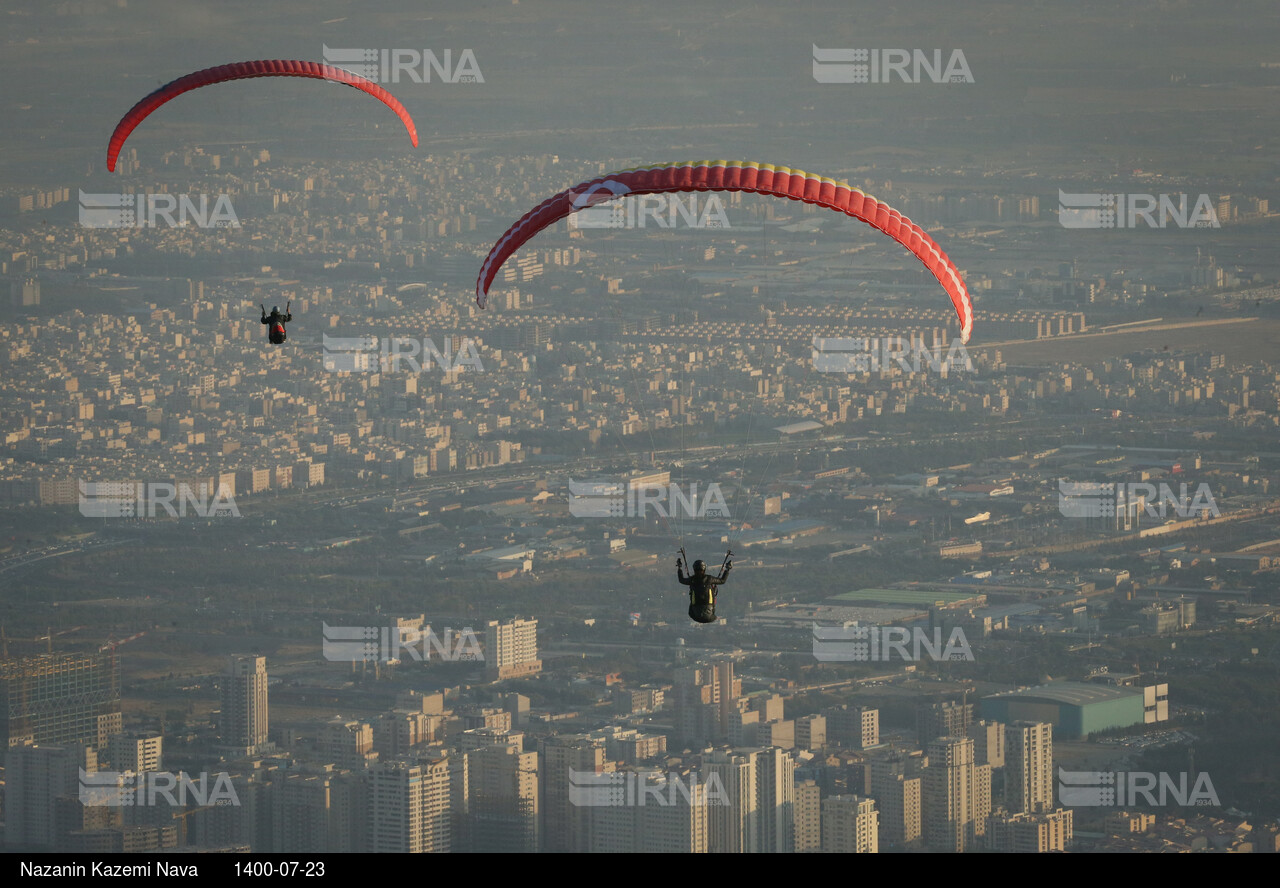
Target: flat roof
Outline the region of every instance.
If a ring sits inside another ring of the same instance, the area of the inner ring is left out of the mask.
[[[926,606],[939,603],[950,604],[965,601],[974,601],[985,596],[981,590],[957,592],[947,592],[928,589],[887,589],[869,588],[837,594],[828,600],[844,602],[870,602],[888,604]]]
[[[809,420],[788,424],[774,429],[784,435],[794,434],[806,431],[810,431],[825,428],[825,424],[817,421]]]
[[[1143,693],[1141,689],[1137,689],[1070,681],[1059,681],[1031,688],[994,694],[982,699],[1019,698],[1031,700],[1041,700],[1079,706],[1116,700],[1137,696],[1141,697]]]

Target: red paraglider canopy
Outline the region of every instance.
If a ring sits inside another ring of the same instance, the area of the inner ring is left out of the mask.
[[[627,195],[708,191],[738,191],[779,196],[839,211],[866,223],[894,239],[920,259],[948,293],[960,321],[962,341],[968,342],[973,326],[972,299],[954,263],[922,228],[885,204],[848,183],[779,166],[741,161],[706,160],[668,163],[621,171],[584,182],[545,200],[508,229],[491,250],[482,267],[476,285],[476,302],[482,309],[486,306],[488,291],[504,262],[538,232],[577,211]]]
[[[261,77],[301,77],[331,81],[345,84],[375,97],[391,108],[405,125],[414,146],[418,146],[418,137],[415,124],[403,105],[387,91],[372,81],[340,68],[316,62],[292,60],[262,60],[228,64],[191,73],[166,84],[145,97],[126,113],[116,126],[110,140],[107,156],[107,168],[114,172],[119,153],[130,133],[149,115],[165,103],[186,92],[206,86],[228,81]]]

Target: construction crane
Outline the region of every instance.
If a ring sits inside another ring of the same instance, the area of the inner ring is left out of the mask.
[[[118,664],[116,660],[116,652],[117,648],[144,636],[147,632],[143,631],[135,634],[127,638],[120,640],[116,640],[113,636],[109,636],[107,642],[98,649],[98,654],[110,651],[110,661],[112,673],[117,675]]]
[[[10,641],[37,643],[43,641],[47,644],[47,652],[52,654],[52,640],[57,637],[75,632],[85,628],[84,626],[78,626],[56,632],[47,627],[46,635],[30,638],[9,638],[5,632],[4,628],[0,626],[0,652],[5,659],[9,658],[8,645]]]
[[[107,642],[97,651],[100,653],[105,652],[109,650],[113,651],[120,646],[131,642],[144,636],[147,632],[143,631],[121,640],[115,640],[114,637],[109,637]]]

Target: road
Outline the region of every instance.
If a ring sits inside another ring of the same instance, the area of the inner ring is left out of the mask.
[[[93,539],[79,543],[43,548],[8,556],[0,560],[0,574],[33,565],[45,560],[58,558],[73,554],[83,554],[121,546],[137,544],[140,540],[134,539],[113,540],[105,539]]]

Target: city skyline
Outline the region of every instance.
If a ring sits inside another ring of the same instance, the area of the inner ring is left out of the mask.
[[[8,126],[0,134],[0,809],[7,853],[95,855],[441,853],[1236,853],[1280,850],[1274,687],[1280,656],[1280,281],[1274,12],[1267,6],[1009,4],[627,4],[398,2],[356,12],[337,0],[221,8],[146,0],[87,0],[7,10]],[[153,90],[191,72],[256,58],[313,62],[348,85],[259,76],[186,91],[160,106]],[[692,622],[693,593],[676,579],[676,560],[723,576],[711,623]],[[117,120],[150,92],[153,113],[113,132]]]

